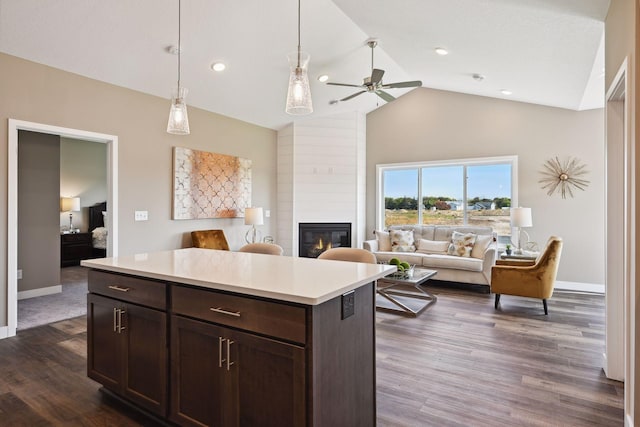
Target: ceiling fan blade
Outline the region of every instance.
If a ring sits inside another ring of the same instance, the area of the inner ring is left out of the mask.
[[[396,98],[386,92],[385,92],[381,90],[378,90],[374,92],[381,98],[387,102],[391,102],[396,99]]]
[[[339,100],[340,102],[349,100],[364,93],[366,93],[366,91],[362,90],[364,91],[357,92],[344,98]]]
[[[423,82],[419,81],[405,81],[407,82],[402,82],[386,84],[382,85],[382,88],[386,89],[393,88],[400,88],[417,87],[421,87]]]
[[[346,84],[340,83],[336,83],[328,82],[325,84],[330,85],[340,86],[353,87],[362,87],[362,85]]]
[[[380,83],[385,72],[384,70],[378,69],[373,69],[371,77],[371,83],[375,85],[376,84]]]

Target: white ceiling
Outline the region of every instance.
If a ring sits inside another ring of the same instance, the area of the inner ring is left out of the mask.
[[[329,105],[329,101],[354,93],[350,88],[324,85],[315,79],[321,74],[330,74],[330,81],[359,84],[370,74],[370,50],[365,43],[370,36],[381,39],[375,54],[375,67],[385,69],[384,83],[420,79],[427,87],[578,110],[596,108],[604,105],[603,50],[604,20],[611,0],[393,0],[302,0],[302,47],[312,55],[309,68],[315,116],[357,110],[368,112],[385,102],[370,93],[336,105]],[[71,72],[168,99],[176,83],[177,59],[165,50],[177,42],[177,0],[0,0],[0,51]],[[296,0],[184,0],[182,6],[182,84],[189,89],[188,105],[278,130],[295,118],[284,113],[289,70],[286,55],[297,47]],[[212,72],[209,65],[218,61],[228,64],[223,73]],[[442,57],[433,52],[435,47],[446,47],[451,53]],[[474,72],[486,76],[481,83],[471,77]],[[406,90],[392,89],[388,92],[398,97]],[[514,92],[509,96],[501,95],[501,88]]]

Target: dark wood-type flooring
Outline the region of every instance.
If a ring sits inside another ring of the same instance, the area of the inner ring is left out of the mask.
[[[604,347],[604,296],[557,292],[549,302],[549,316],[544,316],[541,301],[503,295],[501,311],[493,311],[493,296],[455,287],[427,286],[438,298],[438,302],[416,319],[380,312],[377,316],[377,409],[379,426],[623,426],[623,384],[606,379],[600,366]],[[136,426],[153,424],[98,392],[99,385],[86,377],[86,319],[81,317],[19,332],[18,336],[0,341],[0,426]]]

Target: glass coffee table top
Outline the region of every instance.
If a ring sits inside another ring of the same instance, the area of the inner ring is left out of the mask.
[[[376,305],[375,309],[403,314],[410,317],[416,317],[425,310],[437,301],[436,296],[429,293],[424,290],[420,286],[437,274],[436,270],[415,267],[412,274],[406,275],[400,275],[395,273],[378,280],[377,284]]]

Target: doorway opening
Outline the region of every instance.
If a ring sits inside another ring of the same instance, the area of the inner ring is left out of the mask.
[[[17,328],[17,312],[18,246],[18,131],[22,130],[45,134],[58,135],[65,138],[95,142],[107,144],[107,203],[114,215],[108,215],[105,226],[110,230],[107,239],[107,256],[116,256],[118,245],[118,184],[117,180],[118,172],[118,136],[104,134],[31,122],[9,119],[8,126],[8,181],[7,214],[7,308],[6,306],[8,323],[7,327],[0,327],[0,338],[15,336]]]

